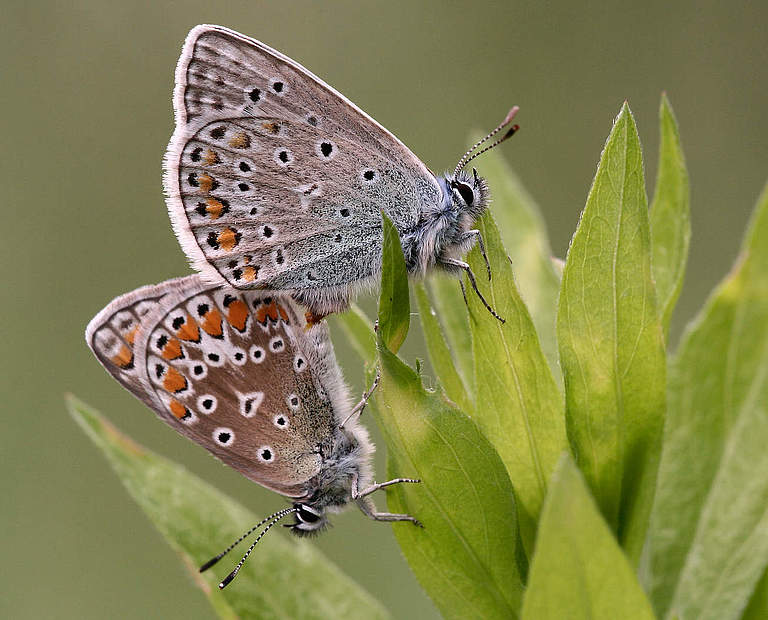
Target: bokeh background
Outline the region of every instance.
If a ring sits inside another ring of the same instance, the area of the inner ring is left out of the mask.
[[[121,428],[155,450],[181,462],[261,514],[283,505],[281,499],[238,476],[161,424],[98,366],[83,342],[82,331],[93,314],[120,292],[189,272],[169,225],[161,193],[160,161],[172,129],[171,94],[174,65],[187,30],[198,22],[221,23],[260,39],[298,60],[341,91],[401,138],[436,171],[454,166],[472,128],[492,128],[513,103],[520,104],[522,132],[502,148],[544,211],[555,253],[563,257],[583,206],[603,142],[624,98],[635,113],[644,147],[649,193],[655,176],[659,93],[666,89],[679,119],[692,185],[693,240],[686,282],[673,327],[673,341],[732,263],[751,208],[768,175],[767,3],[677,2],[499,2],[260,0],[215,2],[71,0],[67,2],[4,0],[0,28],[0,154],[2,304],[0,370],[2,421],[0,456],[0,616],[6,618],[206,618],[214,616],[179,562],[124,491],[104,460],[64,411],[63,394],[70,390],[106,413]],[[387,525],[372,523],[351,509],[316,544],[402,618],[432,618],[437,614],[412,577]],[[337,351],[356,392],[362,385],[359,362],[338,336]],[[406,355],[421,355],[417,329]],[[383,447],[376,462],[383,473]]]

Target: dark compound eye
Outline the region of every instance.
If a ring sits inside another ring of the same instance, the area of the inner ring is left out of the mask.
[[[452,183],[452,187],[458,191],[465,203],[469,206],[473,205],[474,197],[474,193],[471,187],[465,183],[457,182]]]
[[[305,523],[317,523],[321,517],[308,509],[304,505],[299,505],[298,508],[297,515],[300,520]]]

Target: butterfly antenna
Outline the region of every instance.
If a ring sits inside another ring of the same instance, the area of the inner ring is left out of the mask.
[[[480,154],[487,151],[501,143],[510,137],[519,129],[519,125],[514,125],[503,137],[473,156],[472,154],[478,147],[497,134],[509,124],[518,112],[519,106],[513,106],[508,113],[503,121],[493,130],[483,138],[474,144],[462,157],[455,168],[452,176],[455,178],[459,171],[463,169],[469,162]]]
[[[298,512],[298,508],[291,508],[275,513],[274,518],[257,537],[255,541],[250,546],[236,566],[218,585],[219,589],[225,588],[237,575],[244,563],[260,540],[278,521],[290,513]]]
[[[252,527],[234,542],[226,549],[200,567],[199,572],[204,572],[210,568],[226,555],[240,543],[257,529],[272,519],[278,516],[281,518],[290,512],[296,511],[294,508],[289,508],[278,511],[267,517]]]

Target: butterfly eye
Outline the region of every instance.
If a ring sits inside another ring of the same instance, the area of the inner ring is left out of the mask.
[[[316,523],[322,519],[321,515],[316,511],[308,506],[299,504],[297,507],[298,509],[296,513],[297,517],[301,522],[311,524]]]
[[[458,191],[465,203],[469,206],[473,205],[474,197],[474,193],[472,189],[468,184],[460,182],[452,182],[452,187]]]

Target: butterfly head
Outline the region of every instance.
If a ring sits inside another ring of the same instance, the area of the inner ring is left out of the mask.
[[[480,217],[489,204],[489,193],[488,186],[484,178],[480,177],[474,167],[471,175],[464,171],[460,171],[452,177],[446,177],[445,182],[450,193],[453,210],[457,213],[466,214],[470,223]]]

